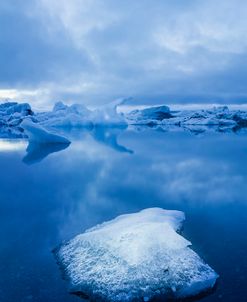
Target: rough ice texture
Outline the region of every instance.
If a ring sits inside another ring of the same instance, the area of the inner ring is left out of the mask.
[[[157,107],[153,107],[142,110],[136,110],[129,112],[131,113],[126,114],[126,118],[129,124],[134,125],[147,125],[152,126],[159,125],[164,127],[173,126],[184,128],[191,129],[192,132],[197,130],[195,127],[201,126],[214,128],[215,130],[224,131],[228,130],[237,131],[241,128],[247,127],[247,114],[245,111],[235,110],[231,110],[226,106],[219,107],[215,107],[210,110],[196,110],[174,111],[170,111],[167,106],[161,106]]]
[[[8,102],[6,103],[0,104],[0,137],[3,138],[20,138],[25,137],[23,130],[20,126],[20,125],[24,118],[28,116],[32,117],[34,113],[31,109],[30,105],[26,103],[22,103],[18,104],[17,102]]]
[[[153,298],[162,296],[172,298],[182,298],[193,296],[212,288],[215,284],[218,275],[193,251],[188,247],[192,244],[176,232],[180,229],[185,218],[183,212],[165,210],[158,208],[150,208],[134,214],[122,215],[113,220],[97,226],[76,237],[60,247],[55,251],[57,259],[66,277],[69,281],[72,292],[79,293],[93,301],[147,301]]]
[[[99,125],[112,125],[110,126],[119,125],[127,125],[124,116],[121,114],[117,113],[117,106],[122,104],[126,100],[120,99],[103,106],[99,109],[93,110],[88,110],[85,106],[78,104],[74,104],[70,106],[65,105],[61,102],[56,103],[52,111],[50,112],[45,112],[37,114],[38,122],[45,126],[52,127],[83,127],[87,126],[91,127]]]
[[[65,137],[47,130],[41,126],[36,123],[34,123],[30,120],[25,119],[22,123],[21,126],[25,131],[25,132],[28,136],[29,141],[41,144],[57,143],[66,144],[70,144],[70,141],[66,138]]]
[[[16,102],[7,102],[0,105],[0,137],[24,137],[28,136],[27,129],[20,124],[28,117],[34,123],[41,126],[41,128],[48,133],[53,128],[59,128],[55,131],[58,133],[60,128],[72,128],[85,127],[91,129],[98,126],[124,127],[127,127],[124,115],[117,112],[117,107],[125,102],[125,99],[119,99],[96,110],[91,110],[80,104],[74,104],[70,106],[66,105],[61,102],[56,103],[52,111],[34,113],[28,103],[19,104]],[[56,143],[58,138],[55,136],[49,135],[49,141],[54,137]],[[32,140],[34,140],[34,135],[38,133],[32,130]],[[42,139],[48,138],[47,134],[46,136],[42,136]],[[40,140],[41,136],[36,139]]]
[[[243,131],[244,128],[247,128],[247,112],[238,110],[230,110],[226,106],[214,108],[210,110],[201,110],[171,111],[169,107],[164,105],[156,107],[152,107],[141,110],[135,110],[125,114],[117,112],[117,107],[125,103],[127,99],[118,99],[106,105],[94,110],[90,110],[81,104],[66,105],[61,102],[56,103],[52,111],[34,113],[29,104],[25,103],[9,102],[0,104],[0,138],[19,138],[28,136],[21,126],[22,121],[28,117],[35,123],[40,125],[47,130],[55,127],[57,132],[62,132],[66,128],[77,128],[85,127],[91,130],[98,126],[124,128],[130,125],[143,125],[162,128],[165,130],[178,129],[188,130],[194,133],[198,133],[208,131],[210,127],[211,130],[224,132],[229,131]]]
[[[169,119],[173,117],[168,106],[164,106],[152,107],[141,110],[137,110],[131,111],[128,115],[127,113],[127,118],[130,124],[150,124],[159,122],[165,119]]]
[[[82,105],[76,104],[69,106],[66,105],[61,102],[57,102],[59,103],[56,103],[52,111],[50,112],[37,113],[37,119],[40,124],[44,126],[51,127],[79,127],[90,126],[92,125],[92,121],[90,121],[89,117],[91,113],[91,111],[86,108],[86,107]]]
[[[127,123],[125,117],[122,113],[118,113],[117,111],[117,107],[125,103],[128,99],[118,99],[108,104],[103,106],[100,108],[93,111],[92,111],[91,115],[91,119],[96,126],[102,125],[107,126],[115,126],[126,127]]]

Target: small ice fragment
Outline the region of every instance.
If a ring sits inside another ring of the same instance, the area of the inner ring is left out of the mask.
[[[55,143],[70,144],[70,141],[66,138],[65,137],[55,133],[49,131],[36,123],[34,123],[30,120],[25,119],[21,124],[21,127],[24,129],[26,134],[28,135],[29,141],[33,142],[42,143]]]
[[[110,221],[90,229],[61,246],[55,251],[58,262],[63,270],[65,275],[69,281],[72,292],[82,293],[93,301],[141,301],[159,296],[170,298],[182,298],[193,296],[212,288],[215,284],[218,275],[190,248],[190,242],[177,233],[181,228],[185,217],[183,212],[177,211],[170,211],[158,208],[150,208],[134,214],[122,215]]]

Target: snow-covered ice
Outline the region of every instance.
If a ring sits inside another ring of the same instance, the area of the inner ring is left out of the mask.
[[[79,293],[93,301],[148,301],[152,298],[162,296],[172,298],[183,298],[196,295],[214,287],[218,275],[188,246],[192,244],[178,233],[182,226],[185,217],[182,211],[170,211],[158,208],[150,208],[137,213],[124,215],[90,229],[61,246],[55,250],[57,260],[70,284],[70,291]]]
[[[22,138],[24,135],[23,130],[20,126],[20,125],[24,118],[28,116],[33,116],[33,112],[30,105],[26,103],[8,102],[6,103],[0,104],[0,137],[3,138]]]
[[[34,112],[28,103],[7,102],[0,105],[0,138],[22,138],[27,136],[26,130],[21,127],[21,123],[28,117],[34,123],[41,126],[47,131],[54,128],[57,134],[62,133],[64,129],[79,128],[84,128],[92,130],[96,127],[105,127],[125,128],[131,125],[139,126],[144,125],[154,127],[158,126],[167,130],[177,128],[191,131],[196,134],[203,126],[205,130],[210,128],[220,132],[232,131],[237,132],[247,127],[247,112],[239,110],[230,110],[227,106],[215,107],[209,110],[191,110],[173,111],[167,106],[153,106],[148,108],[135,110],[129,112],[123,113],[118,112],[117,107],[125,103],[129,99],[117,99],[117,100],[93,110],[87,108],[83,105],[79,104],[67,105],[61,102],[56,103],[51,111],[43,112]]]
[[[65,105],[61,102],[56,103],[52,111],[48,112],[38,113],[37,118],[39,123],[45,126],[52,127],[91,127],[99,125],[107,126],[106,125],[114,126],[118,126],[127,125],[125,119],[123,115],[117,112],[117,107],[125,102],[125,99],[119,99],[110,103],[99,108],[94,110],[90,110],[84,106],[80,104],[74,104],[70,106]]]
[[[91,111],[84,106],[79,104],[75,104],[70,106],[66,105],[61,102],[59,102],[54,105],[53,111],[47,112],[38,113],[36,117],[37,117],[38,122],[42,125],[48,127],[88,127],[92,126],[92,122],[90,118]]]
[[[21,127],[25,130],[25,132],[28,136],[29,141],[32,142],[48,144],[49,143],[53,143],[70,144],[70,141],[65,137],[61,135],[54,133],[51,131],[49,131],[40,125],[36,123],[34,123],[30,120],[26,119],[21,123]]]
[[[141,110],[134,110],[132,111],[128,114],[126,116],[130,124],[146,124],[159,123],[159,121],[161,121],[165,119],[169,119],[173,117],[168,106],[164,106],[152,107]]]
[[[156,107],[152,107],[141,110],[135,110],[130,112],[126,114],[126,118],[129,124],[134,125],[152,125],[174,126],[190,128],[193,132],[193,126],[203,126],[214,127],[220,130],[232,129],[233,131],[238,130],[238,127],[247,127],[247,114],[245,111],[235,110],[229,110],[228,106],[215,107],[210,110],[192,110],[172,111],[166,106],[160,106]]]
[[[106,125],[113,126],[126,127],[127,123],[125,117],[122,113],[118,113],[117,111],[117,107],[124,104],[128,99],[120,98],[93,111],[92,110],[91,116],[92,122],[93,120],[94,125],[99,126],[99,125],[108,126]]]
[[[125,99],[118,99],[106,105],[94,110],[90,110],[81,104],[66,105],[61,102],[56,103],[51,111],[34,113],[32,110],[30,105],[26,103],[8,102],[0,104],[0,137],[20,137],[20,138],[28,136],[32,140],[45,142],[64,142],[64,138],[58,133],[62,131],[60,129],[81,127],[91,129],[95,127],[102,126],[120,127],[122,128],[127,126],[124,115],[117,112],[117,107],[125,102]],[[30,122],[25,122],[28,116]]]

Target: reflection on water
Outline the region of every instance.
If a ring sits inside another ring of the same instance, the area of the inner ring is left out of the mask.
[[[132,154],[133,151],[118,143],[117,138],[125,129],[114,127],[116,128],[102,127],[96,127],[93,129],[83,129],[83,133],[90,134],[96,141],[113,149],[119,152],[124,152]],[[40,162],[50,154],[52,153],[61,151],[69,147],[70,144],[53,143],[49,143],[45,144],[43,143],[29,142],[26,150],[27,154],[23,158],[23,162],[27,164],[34,164]],[[7,150],[5,151],[13,150],[17,150],[17,147],[24,146],[19,141],[18,145],[14,140],[10,141],[0,141],[0,146],[1,150]],[[78,140],[78,129],[77,132],[64,132],[70,137],[75,138],[75,134]]]
[[[52,153],[61,151],[69,147],[70,144],[53,143],[43,144],[36,143],[32,142],[30,142],[26,150],[27,152],[23,159],[23,162],[27,164],[32,164],[37,163],[41,161],[45,158],[50,154]]]
[[[23,140],[17,139],[8,140],[10,139],[0,139],[0,152],[8,152],[22,150],[25,148],[26,144],[27,143]]]
[[[119,152],[126,152],[131,154],[133,151],[129,149],[124,146],[120,145],[117,141],[117,137],[125,130],[120,128],[114,127],[116,128],[102,127],[96,127],[92,130],[91,134],[95,140],[110,147]]]
[[[93,135],[93,131],[75,131],[71,134],[72,142],[70,146],[60,152],[56,150],[34,151],[34,155],[31,161],[44,158],[39,164],[25,165],[22,160],[27,155],[23,144],[22,148],[10,149],[0,153],[0,240],[0,302],[23,301],[82,301],[77,297],[69,295],[51,252],[54,247],[90,227],[124,213],[136,212],[144,208],[159,207],[184,211],[187,217],[183,235],[193,243],[193,247],[220,275],[218,287],[214,293],[203,300],[207,302],[224,301],[224,302],[243,301],[247,296],[246,286],[247,266],[246,250],[247,208],[247,136],[243,133],[211,133],[201,136],[195,136],[188,132],[164,132],[148,129],[138,132],[134,130],[121,130],[116,133],[100,129],[104,134]],[[121,146],[135,153],[122,152]]]

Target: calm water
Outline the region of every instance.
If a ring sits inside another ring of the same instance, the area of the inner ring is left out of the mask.
[[[77,297],[69,294],[53,257],[52,249],[61,243],[90,227],[124,213],[135,212],[147,207],[159,207],[184,211],[187,217],[183,235],[193,243],[193,248],[216,270],[220,277],[217,290],[202,300],[206,302],[222,301],[226,302],[247,301],[247,178],[247,135],[227,133],[210,133],[206,135],[195,135],[184,132],[165,132],[143,129],[139,132],[131,130],[122,131],[98,129],[97,131],[78,131],[70,134],[73,138],[72,144],[67,148],[59,151],[59,146],[42,148],[31,146],[26,154],[26,141],[0,141],[0,237],[0,302],[45,301],[82,301]]]

